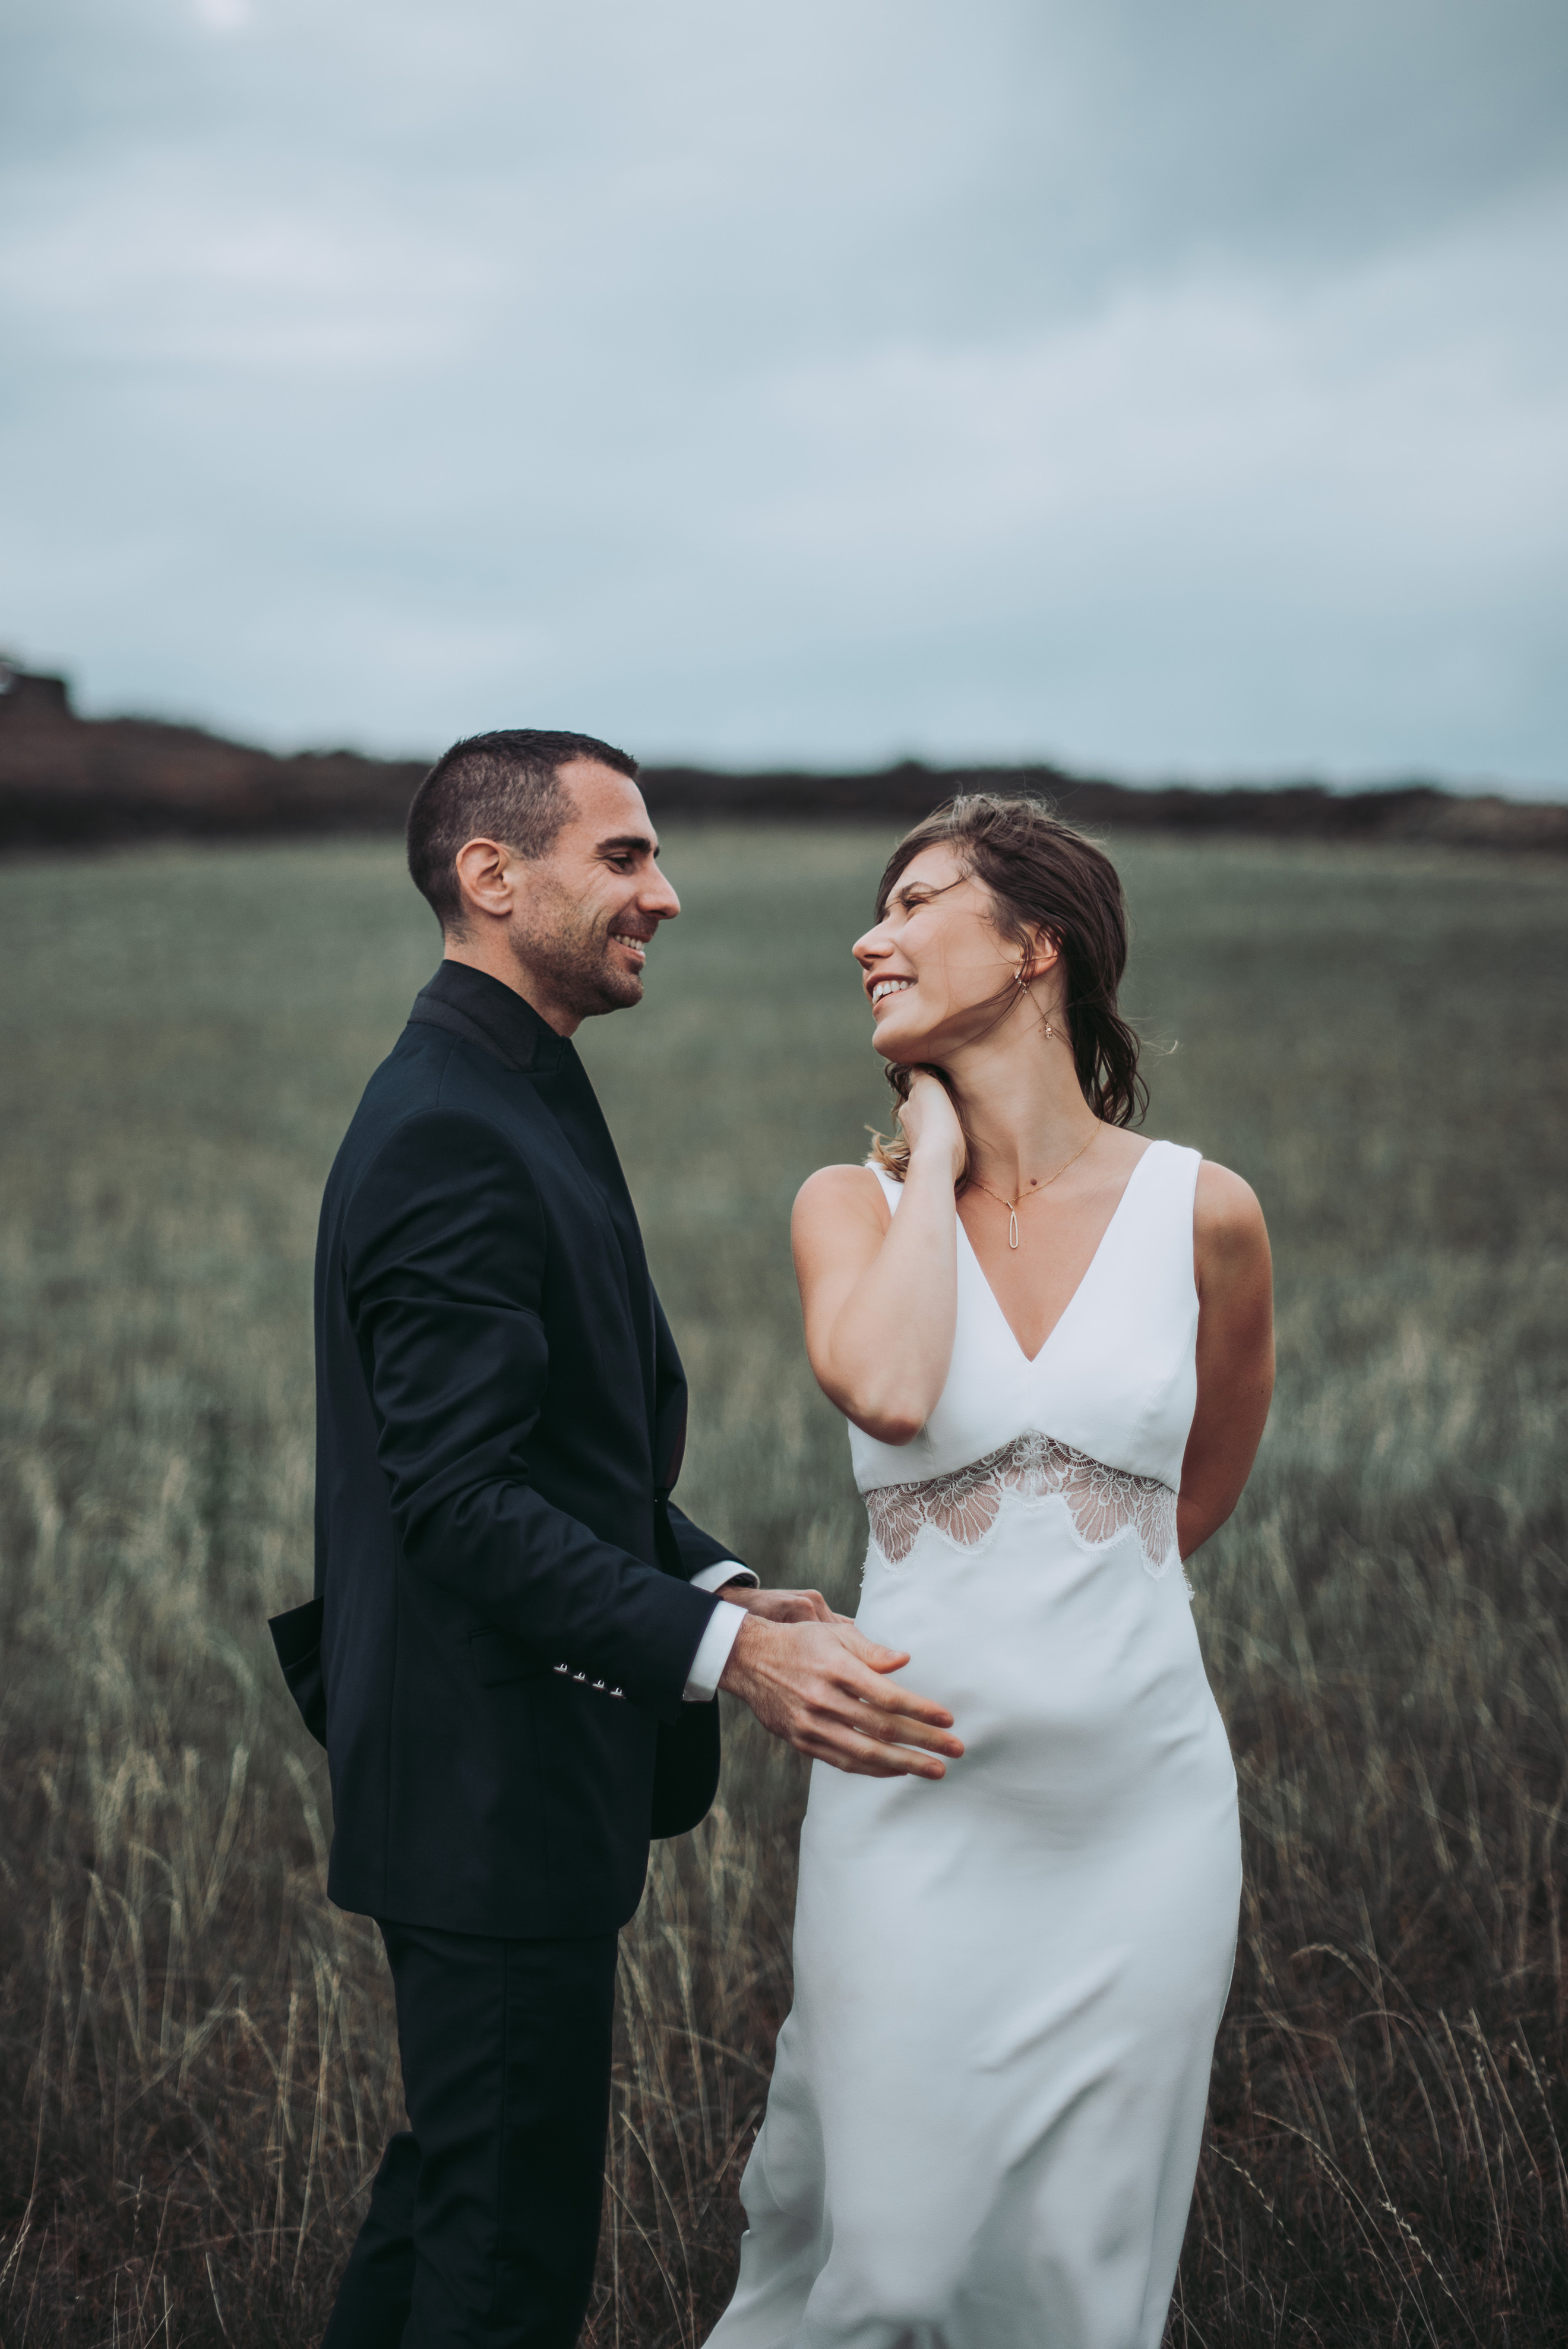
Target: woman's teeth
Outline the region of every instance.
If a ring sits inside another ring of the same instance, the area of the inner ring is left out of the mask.
[[[871,990],[871,1000],[873,1007],[887,995],[907,988],[914,983],[911,978],[889,978],[879,980]]]

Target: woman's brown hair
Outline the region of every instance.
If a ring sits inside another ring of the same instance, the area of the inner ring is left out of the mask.
[[[1081,1090],[1094,1113],[1108,1123],[1124,1127],[1140,1122],[1148,1107],[1148,1089],[1139,1071],[1139,1039],[1118,1010],[1118,995],[1128,955],[1128,918],[1119,876],[1105,851],[1033,800],[980,792],[958,795],[933,812],[899,842],[881,879],[875,905],[879,922],[901,875],[918,854],[938,843],[953,848],[965,870],[985,885],[993,901],[993,918],[1003,937],[1022,948],[1043,931],[1058,950],[1065,982],[1062,1011]],[[902,1182],[910,1157],[906,1141],[873,1136],[873,1159]],[[913,1070],[894,1064],[884,1073],[901,1101],[907,1097]]]

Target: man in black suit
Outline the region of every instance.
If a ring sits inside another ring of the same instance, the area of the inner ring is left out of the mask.
[[[678,910],[629,758],[590,737],[516,730],[461,741],[426,777],[409,812],[409,870],[441,921],[446,957],[362,1100],[327,1183],[317,1257],[316,1599],[273,1626],[285,1671],[329,1758],[335,1808],[331,1898],[379,1921],[392,1969],[409,2124],[387,2147],[326,2336],[328,2349],[571,2349],[593,2282],[607,2116],[616,1934],[640,1899],[650,1837],[692,1826],[710,1804],[719,1768],[716,1689],[722,1683],[799,1749],[854,1771],[940,1776],[951,1716],[884,1677],[908,1660],[867,1642],[814,1592],[771,1592],[670,1500],[685,1439],[686,1386],[610,1134],[570,1039],[581,1019],[637,1003],[650,940]]]

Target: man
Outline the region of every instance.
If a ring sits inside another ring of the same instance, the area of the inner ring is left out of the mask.
[[[571,2348],[591,2288],[600,2213],[617,1932],[640,1899],[650,1837],[693,1826],[711,1802],[719,1764],[715,1688],[723,1684],[798,1748],[854,1771],[940,1776],[951,1716],[884,1678],[907,1660],[864,1640],[813,1592],[771,1592],[670,1502],[684,1442],[686,1391],[614,1149],[571,1038],[581,1019],[637,1004],[651,940],[679,910],[627,755],[589,737],[515,730],[459,741],[422,782],[408,817],[409,871],[441,921],[445,958],[362,1100],[327,1183],[317,1256],[316,1599],[273,1626],[285,1671],[329,1758],[335,1808],[330,1896],[379,1921],[393,1973],[409,2128],[388,2144],[326,2337],[329,2349]]]

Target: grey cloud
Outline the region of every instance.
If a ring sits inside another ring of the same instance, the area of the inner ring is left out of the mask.
[[[4,422],[13,525],[0,569],[0,636],[77,663],[98,703],[160,702],[287,738],[423,742],[528,707],[664,749],[736,757],[1033,749],[1138,768],[1419,765],[1560,781],[1568,699],[1551,653],[1568,501],[1564,338],[1548,294],[1568,217],[1564,26],[1557,6],[1140,0],[805,0],[787,13],[711,0],[504,5],[501,0],[255,0],[248,25],[232,0],[27,0],[11,13],[0,169],[0,312],[16,367]]]

